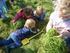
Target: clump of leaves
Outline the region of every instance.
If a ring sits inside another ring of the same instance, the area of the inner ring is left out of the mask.
[[[57,30],[51,29],[46,33],[48,34],[46,34],[42,37],[41,37],[40,41],[42,45],[41,46],[44,52],[45,53],[66,53],[67,52],[66,48],[67,50],[65,42],[62,38],[55,37],[59,35],[58,34],[56,31]],[[40,51],[42,51],[39,47],[38,53],[40,53]]]
[[[25,20],[21,20],[17,21],[17,22],[13,24],[14,23],[10,23],[11,27],[11,28],[15,30],[15,29],[19,29],[23,27],[24,27]]]
[[[52,5],[51,0],[38,0],[37,2],[36,0],[16,0],[14,1],[14,5],[10,7],[9,5],[10,8],[9,11],[7,15],[11,19],[15,16],[15,13],[17,13],[17,12],[21,8],[25,6],[28,6],[29,5],[32,6],[35,9],[38,5],[42,5],[47,10],[46,12],[48,13],[46,15],[48,15],[49,16],[52,11],[52,7],[53,5]],[[39,39],[32,39],[29,44],[26,45],[26,46],[23,45],[22,48],[17,48],[15,50],[11,51],[11,53],[46,53],[46,49],[48,49],[46,48],[46,39],[47,37],[46,36],[48,34],[42,33],[42,34],[40,34],[41,35],[40,40]],[[15,25],[12,24],[12,23],[10,23],[10,21],[7,20],[5,23],[2,23],[2,21],[0,21],[0,36],[2,37],[3,36],[4,38],[7,37],[10,34],[10,31],[14,31],[14,28],[16,30],[17,28],[20,28],[25,25],[23,24],[24,22],[21,21],[18,21],[18,22],[17,21]],[[45,24],[42,25],[42,24],[39,25],[40,26],[40,30],[42,28],[41,25],[43,26],[45,26]],[[46,20],[47,21],[47,20]],[[8,23],[8,24],[7,24]],[[7,24],[7,25],[6,24]]]

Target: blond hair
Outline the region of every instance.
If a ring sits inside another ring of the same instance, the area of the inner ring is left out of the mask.
[[[24,26],[30,28],[36,27],[35,26],[36,23],[34,19],[27,19]]]
[[[58,7],[54,10],[58,11],[56,10],[61,11],[63,11],[61,12],[65,15],[70,15],[70,0],[58,0],[58,5],[55,7]]]
[[[70,15],[70,0],[63,0],[62,5],[61,3],[60,8],[63,8],[63,12],[65,15],[68,14]]]
[[[43,6],[37,6],[36,11],[35,9],[35,14],[38,16],[42,14],[44,11],[44,10]]]
[[[43,11],[43,6],[37,6],[36,10],[41,11]]]

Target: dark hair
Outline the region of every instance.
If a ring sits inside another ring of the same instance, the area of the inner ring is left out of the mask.
[[[34,14],[33,13],[33,12],[32,8],[25,7],[24,9],[23,7],[23,10],[27,16],[30,15]]]

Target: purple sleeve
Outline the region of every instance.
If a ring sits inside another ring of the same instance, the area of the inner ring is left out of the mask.
[[[15,21],[13,22],[15,22],[20,19],[24,16],[22,12],[18,12],[20,13],[17,13],[13,20]]]

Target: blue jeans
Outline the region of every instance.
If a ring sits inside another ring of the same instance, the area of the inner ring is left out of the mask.
[[[8,46],[10,48],[15,48],[21,46],[21,40],[20,42],[19,37],[18,39],[15,32],[11,33],[10,36],[6,39],[0,40],[0,46]]]
[[[24,28],[17,30],[16,31],[11,33],[9,37],[5,40],[0,40],[0,45],[9,45],[9,47],[14,47],[21,46],[21,40],[25,38],[31,36],[29,35],[37,34],[30,29],[25,27]]]
[[[13,48],[17,47],[21,45],[21,41],[16,35],[18,34],[14,32],[12,33],[11,33],[7,40],[12,39],[13,41],[13,43],[9,45],[9,47],[13,47]]]
[[[8,45],[13,42],[12,39],[7,39],[9,40],[5,39],[1,39],[3,40],[0,40],[0,46],[3,46]]]
[[[69,49],[70,47],[70,37],[69,37],[65,39],[66,45]]]

